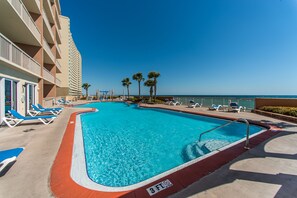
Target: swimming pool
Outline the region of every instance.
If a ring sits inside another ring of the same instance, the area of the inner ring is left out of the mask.
[[[184,165],[210,154],[225,146],[237,141],[245,137],[246,125],[241,123],[235,123],[209,133],[205,134],[200,142],[198,140],[201,133],[230,121],[208,117],[157,109],[148,109],[138,108],[134,105],[129,106],[124,103],[90,103],[82,106],[96,108],[100,111],[80,115],[77,122],[74,145],[78,145],[83,141],[82,148],[74,148],[74,156],[81,155],[85,162],[86,174],[92,181],[110,190],[115,188],[124,189],[128,186],[138,186],[137,184],[145,182],[151,178],[155,178],[162,174],[172,172],[172,170],[182,168]],[[254,134],[263,130],[262,127],[251,125],[250,130],[250,134]],[[72,177],[75,174],[76,180],[82,180],[78,172],[73,173],[73,166],[71,170]],[[85,166],[73,161],[74,166],[80,170]]]

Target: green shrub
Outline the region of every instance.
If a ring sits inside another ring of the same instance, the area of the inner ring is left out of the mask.
[[[130,100],[131,101],[135,103],[137,103],[141,101],[143,99],[137,98],[139,97],[135,97],[133,98],[129,98]]]
[[[144,98],[139,101],[142,101],[143,103],[152,104],[164,104],[164,101],[162,100],[156,99],[155,101],[153,98],[151,102],[148,97],[144,97]]]
[[[159,99],[157,99],[152,101],[156,102],[154,103],[157,104],[164,104],[164,101]]]
[[[297,117],[297,107],[290,107],[274,106],[264,106],[260,108],[260,110],[276,113],[285,115]]]

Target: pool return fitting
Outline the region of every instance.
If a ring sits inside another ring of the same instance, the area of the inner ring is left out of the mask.
[[[199,138],[199,142],[200,142],[203,135],[212,131],[222,128],[231,124],[235,122],[243,122],[245,123],[247,127],[246,128],[246,139],[244,148],[248,150],[249,148],[250,150],[249,146],[249,142],[250,130],[250,126],[249,122],[245,119],[244,118],[240,118],[236,120],[233,120],[227,123],[214,128],[206,131],[200,134]]]

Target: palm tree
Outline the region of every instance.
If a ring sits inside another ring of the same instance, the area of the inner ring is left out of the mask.
[[[146,80],[148,81],[145,81],[144,85],[148,87],[150,87],[150,103],[152,100],[153,88],[155,85],[155,81],[150,79]]]
[[[129,78],[125,78],[121,81],[123,86],[126,87],[127,87],[128,98],[129,100],[129,86],[133,83],[131,83]]]
[[[151,71],[153,72],[149,72],[148,77],[149,78],[151,79],[152,78],[154,82],[154,100],[156,100],[157,85],[157,79],[160,75],[160,73],[158,72]]]
[[[86,91],[86,98],[88,98],[88,89],[91,85],[87,83],[85,83],[82,85],[82,89],[83,87]]]
[[[140,85],[141,81],[145,81],[144,80],[143,76],[141,72],[139,72],[133,75],[133,80],[136,80],[138,83],[139,95],[139,97],[140,99],[141,89]]]

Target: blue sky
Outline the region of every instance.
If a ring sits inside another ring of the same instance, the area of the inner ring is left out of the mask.
[[[95,89],[114,89],[118,95],[124,91],[120,80],[129,76],[132,82],[130,93],[138,94],[137,82],[132,80],[132,74],[142,72],[146,78],[148,71],[157,71],[161,73],[158,83],[158,94],[191,94],[254,95],[297,95],[297,1],[291,0],[173,0],[85,0],[80,3],[68,0],[61,0],[62,15],[70,17],[73,37],[82,55],[83,61],[83,82],[91,83],[90,93],[95,93]],[[144,94],[149,94],[148,88],[142,88]]]

